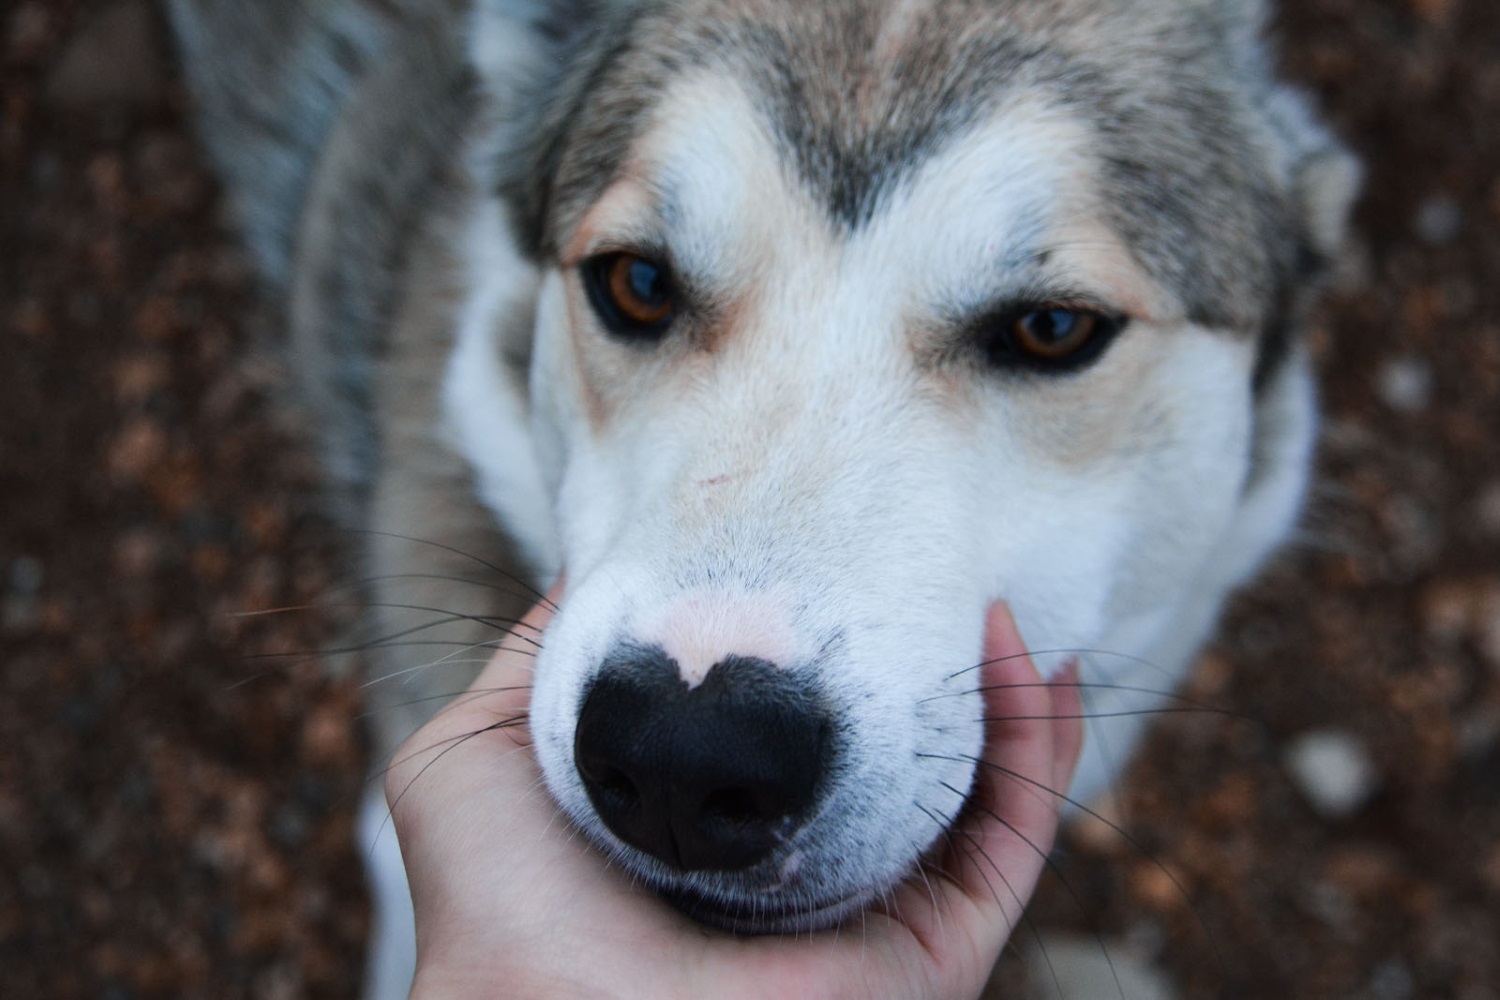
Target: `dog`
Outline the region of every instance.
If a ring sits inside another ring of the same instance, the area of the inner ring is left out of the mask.
[[[547,787],[570,820],[615,860],[698,920],[739,933],[785,933],[837,925],[906,877],[963,806],[983,740],[977,663],[986,605],[1008,601],[1029,647],[1080,658],[1093,719],[1071,802],[1106,789],[1143,725],[1140,689],[1169,694],[1231,592],[1293,529],[1306,486],[1316,420],[1313,382],[1298,326],[1341,253],[1358,168],[1297,93],[1274,78],[1259,0],[481,0],[472,6],[444,0],[171,0],[170,14],[213,153],[273,302],[283,304],[293,365],[315,425],[336,515],[361,533],[377,752],[388,753],[467,678],[537,587],[566,569],[567,592],[538,652],[529,726]],[[375,860],[386,940],[377,945],[372,989],[402,996],[399,857],[388,835]]]

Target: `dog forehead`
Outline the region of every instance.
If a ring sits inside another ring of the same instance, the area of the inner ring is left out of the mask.
[[[1047,283],[1099,298],[1142,318],[1169,312],[1168,297],[1140,269],[1101,211],[1097,164],[1087,122],[1041,93],[1017,93],[924,158],[857,228],[841,226],[824,211],[817,192],[794,164],[746,85],[731,76],[703,71],[680,78],[665,91],[618,179],[586,213],[563,255],[567,263],[619,244],[669,250],[675,266],[699,284],[731,294],[769,282],[777,287],[855,285],[861,311],[901,312],[920,322],[963,315]]]
[[[570,121],[557,168],[544,242],[559,250],[576,230],[577,222],[620,171],[675,80],[703,70],[738,80],[780,155],[831,222],[852,232],[868,225],[932,158],[1018,95],[1045,94],[1086,123],[1098,157],[1099,219],[1120,235],[1136,260],[1200,325],[1253,331],[1296,251],[1289,192],[1269,170],[1265,136],[1250,108],[1266,79],[1231,59],[1233,8],[1257,6],[1247,0],[1224,4],[1179,0],[988,2],[904,0],[850,0],[826,5],[767,0],[683,0],[646,7],[589,78],[589,94]]]

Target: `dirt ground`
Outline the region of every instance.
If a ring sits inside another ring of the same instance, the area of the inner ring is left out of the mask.
[[[224,221],[216,187],[185,121],[187,104],[157,12],[143,0],[0,1],[0,995],[8,997],[353,997],[368,917],[350,824],[366,775],[356,683],[328,677],[312,652],[331,639],[347,599],[337,588],[340,539],[314,515],[317,472],[274,398],[283,379],[269,332],[253,322],[253,281]],[[1328,299],[1312,330],[1326,410],[1318,486],[1300,543],[1237,603],[1186,693],[1223,710],[1163,716],[1107,811],[1129,834],[1085,822],[1069,833],[1033,916],[1121,956],[1155,962],[1191,997],[1500,998],[1500,352],[1500,8],[1485,0],[1295,0],[1277,21],[1288,74],[1312,90],[1367,167],[1349,288]]]

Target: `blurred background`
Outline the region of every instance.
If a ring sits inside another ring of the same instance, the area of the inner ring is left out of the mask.
[[[0,0],[0,995],[8,997],[354,997],[368,918],[351,818],[367,778],[357,681],[331,676],[310,652],[330,644],[348,615],[339,537],[316,515],[317,470],[276,398],[285,377],[199,147],[159,12],[149,0]],[[1286,73],[1312,91],[1368,169],[1348,278],[1312,324],[1326,410],[1318,482],[1300,542],[1237,602],[1186,690],[1195,701],[1227,710],[1164,715],[1133,766],[1121,796],[1097,806],[1113,825],[1086,819],[1068,832],[1032,917],[1049,936],[1157,967],[1188,997],[1500,998],[1500,308],[1500,7],[1486,0],[1289,0],[1276,23]]]

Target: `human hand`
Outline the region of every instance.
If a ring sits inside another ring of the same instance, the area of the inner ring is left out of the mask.
[[[510,638],[469,690],[403,745],[387,775],[386,788],[412,889],[418,936],[418,966],[411,997],[426,1000],[478,997],[821,998],[977,998],[1036,885],[1056,832],[1061,796],[1077,763],[1083,733],[1075,673],[1070,669],[1050,684],[1043,683],[1025,650],[1008,610],[996,603],[986,619],[985,670],[986,746],[974,797],[945,849],[854,926],[799,937],[734,937],[702,927],[676,912],[590,846],[559,812],[544,786],[524,728],[531,678],[531,652]],[[547,600],[530,611],[518,634],[539,636],[551,617]]]

